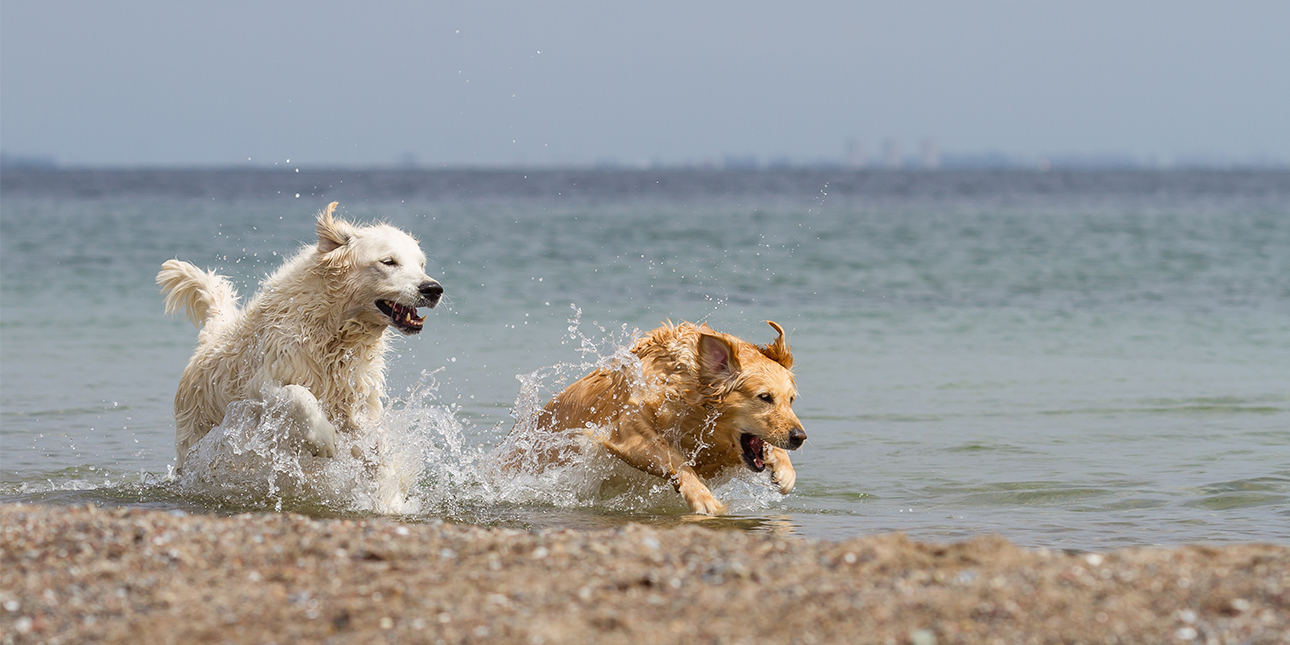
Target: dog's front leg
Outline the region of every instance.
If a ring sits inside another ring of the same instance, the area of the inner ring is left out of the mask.
[[[620,430],[610,438],[602,441],[603,445],[619,458],[635,468],[670,481],[686,502],[692,512],[705,515],[719,515],[724,513],[728,507],[717,499],[681,453],[651,432]]]
[[[275,421],[281,424],[280,431],[286,435],[288,443],[319,457],[332,457],[335,453],[335,427],[327,418],[316,398],[306,387],[292,384],[280,387],[268,387],[264,397],[269,405],[268,412]]]
[[[671,477],[671,481],[692,511],[697,514],[708,515],[720,515],[726,512],[727,506],[716,499],[704,482],[689,466],[685,466]]]
[[[767,445],[762,457],[771,473],[772,481],[777,485],[780,492],[786,495],[794,488],[796,476],[787,451],[778,447]]]
[[[362,419],[356,418],[352,420],[357,427],[374,426],[380,423],[383,413],[382,390],[372,390],[367,395],[365,399],[366,404],[361,411],[356,411],[355,416]]]

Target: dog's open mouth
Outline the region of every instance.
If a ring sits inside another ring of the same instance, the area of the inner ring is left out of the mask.
[[[765,468],[764,456],[765,444],[762,438],[748,433],[741,433],[739,441],[742,451],[742,457],[748,468],[754,472],[762,472]]]
[[[405,334],[418,334],[422,329],[425,318],[418,315],[416,307],[411,307],[387,300],[377,300],[375,304],[378,309],[391,319],[393,325]]]

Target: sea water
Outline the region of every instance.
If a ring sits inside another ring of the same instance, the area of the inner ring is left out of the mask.
[[[138,506],[204,512],[291,511],[323,516],[395,515],[409,521],[450,521],[536,528],[686,523],[834,539],[896,530],[924,540],[953,540],[995,532],[1024,545],[1082,549],[1197,542],[1290,542],[1290,172],[1132,171],[1078,172],[599,170],[573,171],[323,170],[3,170],[0,202],[0,501]],[[447,293],[419,336],[392,340],[387,411],[364,460],[346,455],[317,462],[273,450],[273,436],[233,415],[208,440],[197,467],[175,473],[172,397],[197,335],[187,320],[165,316],[154,277],[162,261],[176,256],[230,276],[246,301],[264,276],[314,235],[313,216],[332,200],[352,220],[384,220],[417,235]],[[725,518],[695,521],[671,487],[591,449],[580,461],[541,473],[508,473],[497,468],[498,447],[558,389],[595,366],[625,360],[625,346],[664,320],[701,322],[759,344],[773,340],[772,319],[788,329],[800,394],[795,407],[810,437],[792,456],[798,487],[781,497],[764,474],[737,472],[712,484],[733,512]]]

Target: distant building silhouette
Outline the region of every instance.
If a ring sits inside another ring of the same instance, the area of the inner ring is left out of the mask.
[[[56,168],[58,164],[53,156],[35,155],[23,155],[11,154],[0,150],[0,167],[4,168],[25,169],[51,169]]]
[[[723,168],[730,170],[753,170],[758,168],[759,164],[756,155],[752,154],[747,154],[743,155],[726,155],[723,159]]]
[[[903,166],[903,160],[901,156],[901,148],[899,140],[892,138],[888,138],[884,143],[884,150],[883,155],[884,165],[889,168],[899,168]]]
[[[939,145],[932,139],[926,139],[922,142],[921,151],[921,159],[923,168],[932,170],[940,168],[941,164]]]
[[[844,149],[844,164],[847,168],[858,169],[863,169],[866,165],[866,158],[864,152],[863,144],[855,138],[851,138],[846,141]]]
[[[417,168],[421,165],[419,157],[415,152],[409,151],[403,151],[398,157],[395,166],[406,169],[413,169]]]

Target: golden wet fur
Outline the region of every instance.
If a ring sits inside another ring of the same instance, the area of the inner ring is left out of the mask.
[[[424,272],[426,258],[414,237],[389,225],[357,226],[335,217],[336,202],[317,217],[317,244],[304,247],[270,276],[245,308],[238,308],[237,295],[226,278],[179,260],[165,261],[156,279],[166,297],[166,312],[184,309],[199,331],[197,348],[182,375],[174,403],[178,463],[181,468],[191,447],[223,420],[229,404],[243,400],[263,401],[290,443],[318,456],[333,456],[336,430],[355,431],[376,422],[381,414],[385,383],[386,334],[391,325],[406,334],[419,333],[423,321],[415,308],[435,306],[444,289]]]
[[[578,430],[591,433],[607,451],[635,468],[670,481],[693,512],[711,515],[724,513],[726,506],[715,498],[704,481],[721,472],[742,466],[757,471],[767,467],[782,493],[790,492],[797,478],[786,450],[797,449],[807,436],[792,408],[798,390],[791,370],[793,358],[780,325],[769,323],[780,335],[770,345],[758,346],[707,327],[685,323],[657,328],[635,344],[631,351],[639,359],[643,382],[627,368],[597,370],[576,381],[547,403],[538,422],[539,431],[560,432]],[[503,463],[558,463],[569,456],[557,450],[535,455],[508,454]]]

